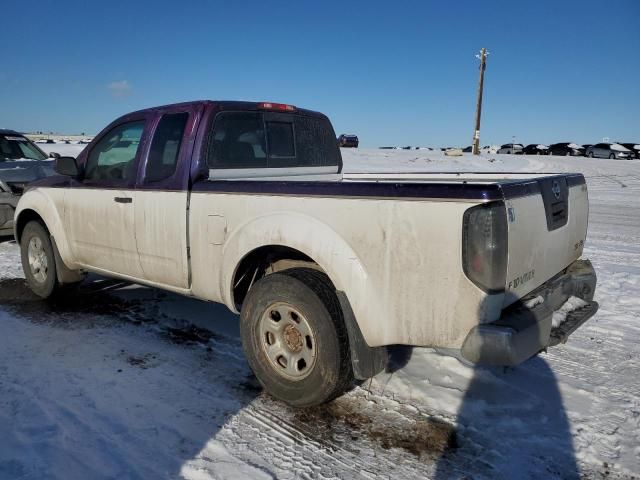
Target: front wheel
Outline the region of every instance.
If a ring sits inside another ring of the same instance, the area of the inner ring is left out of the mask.
[[[340,395],[348,388],[353,378],[347,333],[342,315],[342,311],[333,287],[327,276],[313,269],[298,268],[275,273],[262,278],[249,290],[241,311],[241,334],[244,351],[250,366],[260,382],[271,395],[293,406],[304,407],[318,405],[329,401]]]
[[[612,153],[612,154],[609,155],[609,159],[613,159],[617,158],[614,156],[616,155]]]
[[[43,298],[47,298],[54,294],[59,286],[56,269],[54,253],[49,234],[43,225],[37,221],[31,221],[25,227],[23,231],[20,243],[21,251],[21,258],[23,269],[28,285],[35,294]]]

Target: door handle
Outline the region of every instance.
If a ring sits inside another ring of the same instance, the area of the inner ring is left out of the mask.
[[[118,203],[132,203],[132,198],[130,197],[114,197],[114,201]]]

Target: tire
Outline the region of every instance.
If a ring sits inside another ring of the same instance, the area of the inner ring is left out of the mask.
[[[244,350],[250,367],[267,392],[273,396],[295,407],[308,407],[328,402],[340,395],[349,387],[353,380],[348,337],[339,303],[334,288],[326,275],[313,269],[295,268],[272,274],[260,279],[249,291],[242,306],[240,330]]]
[[[590,152],[586,155],[590,158],[594,158],[593,152]]]
[[[565,156],[571,156],[571,152],[569,151],[568,150],[565,154]]]
[[[613,159],[617,158],[614,156],[616,155],[612,153],[612,154],[609,155],[609,159]]]
[[[57,280],[57,274],[53,249],[51,242],[49,233],[46,229],[43,224],[37,221],[30,221],[25,227],[22,233],[20,244],[22,265],[25,277],[30,288],[35,294],[43,298],[48,298],[55,294],[60,288],[60,285]]]

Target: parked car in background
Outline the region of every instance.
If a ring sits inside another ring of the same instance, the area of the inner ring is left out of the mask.
[[[500,146],[496,145],[487,145],[489,146],[484,146],[481,148],[481,152],[487,154],[496,154],[500,148]]]
[[[616,142],[619,144],[630,150],[634,155],[636,159],[640,159],[640,143],[626,142]]]
[[[19,199],[28,183],[34,180],[49,176],[54,174],[53,163],[49,157],[55,157],[56,153],[49,156],[36,145],[22,134],[12,130],[0,129],[0,236],[13,234],[13,222],[14,212]]]
[[[545,145],[539,144],[530,144],[523,148],[523,154],[530,155],[548,155],[549,153],[549,147]]]
[[[467,153],[471,153],[473,151],[473,147],[472,146],[468,146],[464,148],[463,147],[462,152]]]
[[[562,142],[560,143],[556,143],[549,146],[549,150],[551,155],[564,156],[583,156],[585,152],[581,146],[574,143],[568,142]]]
[[[359,140],[357,136],[352,134],[341,134],[338,138],[338,143],[339,147],[346,148],[357,148],[359,144]]]
[[[522,144],[516,144],[512,143],[510,144],[505,144],[500,147],[496,153],[501,154],[522,154],[524,148]]]
[[[615,143],[602,142],[594,145],[588,148],[586,154],[588,157],[593,158],[624,159],[632,159],[636,158],[635,152],[632,151],[622,145]]]

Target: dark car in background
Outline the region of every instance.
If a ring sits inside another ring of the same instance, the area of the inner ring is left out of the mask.
[[[53,153],[49,156],[36,145],[22,134],[13,130],[0,129],[0,236],[13,235],[13,221],[14,211],[20,196],[29,182],[54,174],[53,162],[49,157],[57,156]]]
[[[523,150],[523,154],[528,155],[549,155],[549,147],[545,145],[541,144],[530,144],[525,146]]]
[[[341,134],[338,138],[338,143],[339,147],[350,148],[357,148],[359,144],[359,140],[357,136],[352,134]]]
[[[619,144],[630,150],[634,155],[636,159],[640,159],[640,143],[626,142],[616,142]]]
[[[619,144],[615,143],[602,142],[591,146],[587,150],[586,155],[591,158],[625,159],[626,160],[636,158],[635,152]]]
[[[584,156],[585,150],[579,145],[574,143],[568,142],[559,142],[561,143],[556,143],[549,146],[549,150],[551,155],[562,156]]]
[[[522,144],[518,144],[513,143],[509,144],[503,144],[497,152],[499,154],[522,154],[524,148]]]

